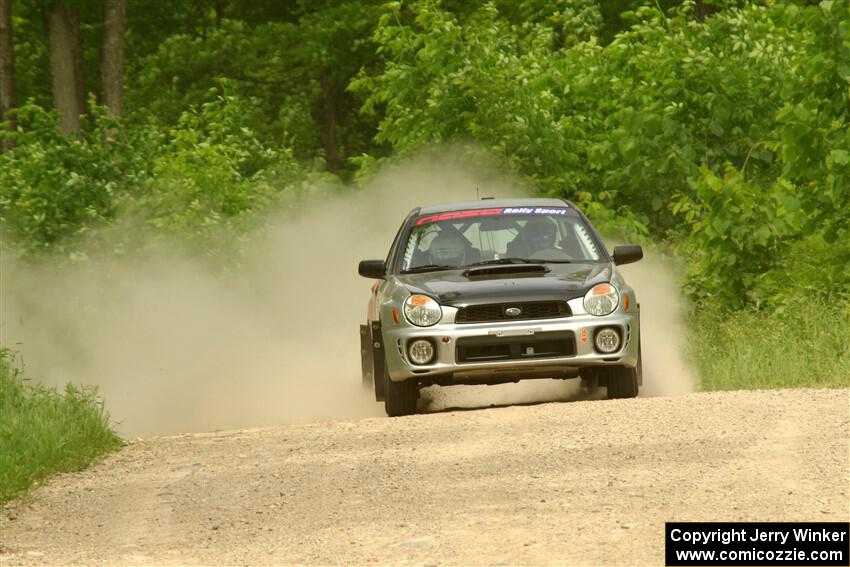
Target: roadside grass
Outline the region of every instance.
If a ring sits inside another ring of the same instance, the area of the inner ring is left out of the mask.
[[[805,302],[799,301],[773,312],[749,310],[726,312],[715,309],[696,309],[691,318],[694,342],[693,355],[700,378],[700,390],[766,389],[773,388],[850,388],[850,305],[841,302],[827,303],[820,301]]]
[[[16,364],[12,351],[0,347],[0,507],[13,498],[23,495],[32,484],[54,473],[81,470],[102,455],[121,446],[124,441],[110,429],[109,418],[93,388],[78,387],[68,383],[63,394],[52,388],[32,384],[25,380],[21,368]]]

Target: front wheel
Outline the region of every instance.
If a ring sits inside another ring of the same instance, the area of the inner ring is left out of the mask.
[[[418,382],[414,379],[409,379],[402,382],[395,382],[390,379],[388,370],[384,364],[384,394],[385,410],[388,416],[395,417],[414,414],[417,408],[418,392]]]
[[[638,373],[636,368],[620,367],[611,367],[609,371],[607,390],[607,396],[610,399],[625,398],[635,398],[638,394]]]
[[[638,360],[635,368],[621,367],[613,367],[609,368],[607,395],[608,399],[625,398],[633,398],[638,396],[639,388],[643,381],[642,370],[642,351],[640,341],[638,347]]]

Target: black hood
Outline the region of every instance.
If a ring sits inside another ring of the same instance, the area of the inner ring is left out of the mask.
[[[422,293],[437,298],[441,304],[458,307],[480,304],[545,300],[568,300],[582,296],[596,284],[609,281],[612,275],[612,263],[589,263],[559,264],[545,264],[550,271],[510,274],[510,266],[504,266],[508,271],[490,276],[466,275],[464,269],[398,275],[396,279],[413,293]]]

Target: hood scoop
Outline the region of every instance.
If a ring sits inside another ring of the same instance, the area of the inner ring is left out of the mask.
[[[533,277],[542,275],[550,271],[550,268],[541,264],[510,264],[506,265],[493,265],[470,268],[464,271],[462,274],[470,280],[483,279],[516,278],[517,277]]]

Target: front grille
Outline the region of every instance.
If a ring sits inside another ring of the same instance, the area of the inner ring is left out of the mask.
[[[529,320],[567,317],[572,314],[566,301],[538,301],[532,302],[500,303],[468,306],[460,308],[455,317],[455,323],[472,323]],[[510,316],[505,312],[511,308],[517,308],[522,311],[518,316]]]
[[[571,331],[539,333],[530,336],[512,337],[503,337],[487,336],[458,338],[456,348],[456,358],[458,363],[469,363],[511,360],[520,360],[572,356],[576,353],[575,336]]]

